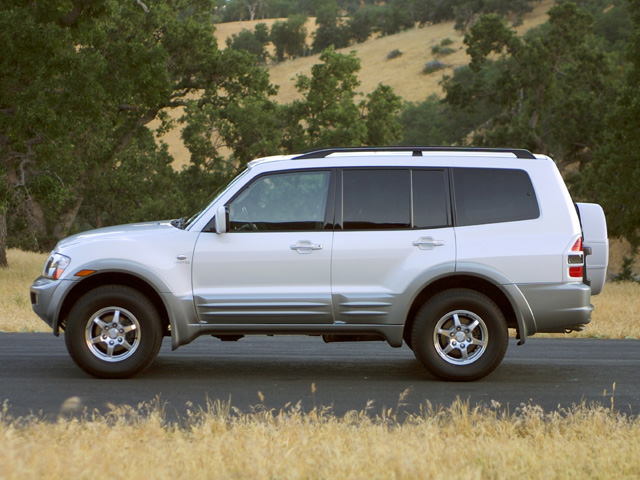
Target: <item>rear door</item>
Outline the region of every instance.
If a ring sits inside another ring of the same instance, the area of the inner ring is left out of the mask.
[[[347,324],[403,324],[407,306],[421,285],[438,276],[455,271],[455,239],[450,216],[447,173],[446,169],[369,168],[365,169],[345,169],[340,172],[337,185],[337,218],[332,263],[332,292],[336,322]]]

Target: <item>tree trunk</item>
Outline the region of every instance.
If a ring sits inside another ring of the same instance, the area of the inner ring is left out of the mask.
[[[60,217],[53,232],[54,240],[56,241],[68,235],[68,232],[77,216],[79,210],[84,200],[84,198],[81,194],[76,200],[75,204],[72,205],[71,208]]]
[[[4,208],[0,208],[0,268],[8,268],[8,263],[6,253],[7,231],[6,215],[6,211]]]

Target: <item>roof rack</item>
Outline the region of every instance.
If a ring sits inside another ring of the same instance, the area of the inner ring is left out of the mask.
[[[529,151],[525,149],[495,148],[465,147],[456,147],[448,146],[444,147],[404,146],[377,146],[375,147],[349,147],[327,148],[309,151],[304,152],[293,158],[294,160],[303,159],[311,159],[324,158],[334,153],[338,153],[395,152],[412,152],[412,156],[422,156],[423,152],[466,152],[489,153],[510,153],[521,159],[535,159],[536,157]]]

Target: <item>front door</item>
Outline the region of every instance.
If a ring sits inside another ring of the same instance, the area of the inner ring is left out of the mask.
[[[228,203],[229,233],[201,233],[196,245],[193,264],[194,299],[200,322],[206,324],[323,324],[333,323],[330,277],[333,231],[324,227],[332,173],[327,170],[297,171],[262,175],[255,179]]]

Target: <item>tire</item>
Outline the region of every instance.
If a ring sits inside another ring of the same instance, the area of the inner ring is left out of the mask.
[[[505,355],[508,343],[508,329],[503,313],[489,297],[476,291],[467,289],[452,289],[441,292],[430,299],[418,312],[415,318],[411,338],[411,345],[417,358],[431,374],[441,379],[457,381],[473,381],[484,377],[493,371],[500,363]]]
[[[126,378],[141,372],[149,366],[156,357],[161,346],[163,335],[162,323],[159,314],[150,300],[140,292],[132,288],[118,285],[106,285],[87,292],[73,307],[66,321],[65,342],[69,353],[76,364],[87,373],[100,378]]]

